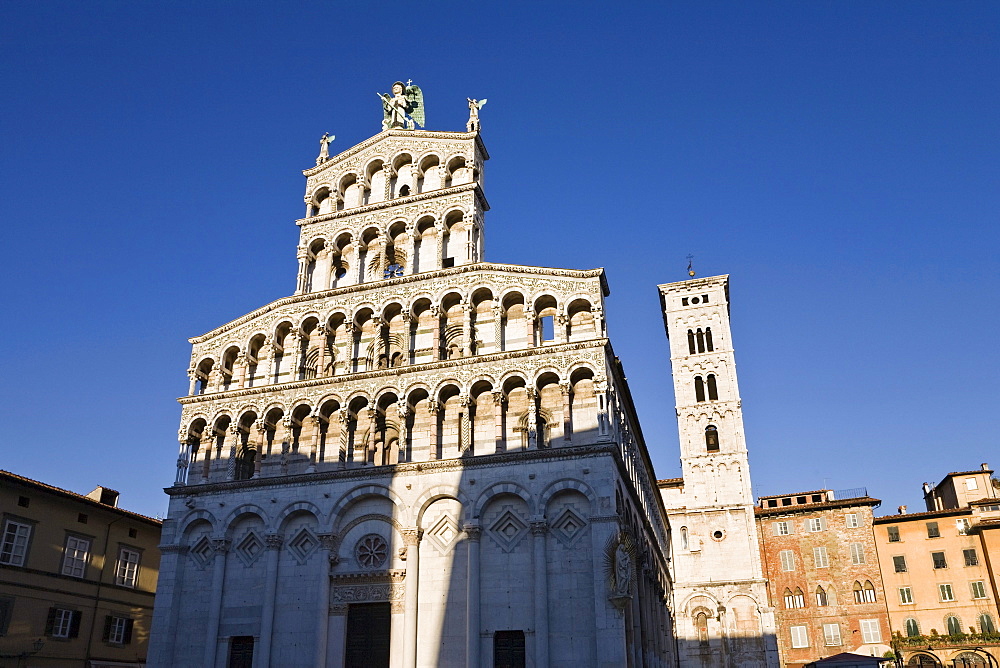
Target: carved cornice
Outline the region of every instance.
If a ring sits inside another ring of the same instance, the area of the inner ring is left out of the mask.
[[[479,272],[490,272],[576,279],[599,278],[605,295],[609,294],[603,268],[579,270],[550,268],[522,265],[481,262],[450,268],[418,273],[400,277],[367,282],[354,285],[281,298],[263,306],[243,316],[201,335],[189,338],[189,343],[194,344],[202,343],[285,306],[354,293],[443,278]]]
[[[440,198],[469,191],[473,191],[479,204],[483,211],[488,211],[490,207],[481,188],[478,183],[472,182],[403,197],[399,197],[370,204],[306,218],[298,219],[295,225],[301,226],[341,219],[403,205],[407,205],[423,201]]]
[[[434,370],[465,367],[470,368],[475,364],[493,364],[509,360],[536,357],[550,357],[555,354],[592,349],[599,349],[607,345],[608,339],[603,338],[586,341],[536,347],[519,350],[398,367],[317,378],[213,393],[187,396],[178,398],[178,402],[185,406],[225,399],[229,399],[272,394],[281,391],[297,390],[327,385],[334,386],[350,382],[389,377],[397,378],[410,374],[425,374]]]
[[[309,177],[319,173],[332,166],[339,164],[345,160],[354,156],[390,137],[398,137],[408,139],[434,139],[458,141],[472,139],[474,140],[478,150],[483,154],[483,159],[488,160],[489,156],[478,132],[456,132],[390,129],[382,132],[334,156],[317,166],[303,170],[303,175]]]
[[[253,488],[277,488],[287,486],[321,485],[333,481],[381,478],[394,479],[402,475],[427,471],[439,472],[507,465],[517,462],[539,462],[611,456],[623,466],[620,462],[619,446],[614,443],[597,443],[599,444],[478,455],[468,457],[380,466],[373,466],[305,474],[256,478],[238,481],[224,481],[186,486],[182,488],[167,487],[163,490],[170,496],[193,496],[207,493],[228,492]],[[404,541],[407,532],[404,528]]]

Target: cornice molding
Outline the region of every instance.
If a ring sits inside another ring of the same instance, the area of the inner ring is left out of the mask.
[[[477,147],[483,154],[484,160],[489,160],[489,155],[478,132],[457,132],[414,130],[390,129],[382,132],[331,157],[326,161],[319,165],[305,169],[302,173],[308,177],[318,174],[328,168],[356,155],[390,137],[397,137],[411,139],[469,140],[473,139]]]

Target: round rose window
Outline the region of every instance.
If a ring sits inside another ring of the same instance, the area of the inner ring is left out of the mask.
[[[385,540],[382,536],[375,534],[370,534],[361,538],[358,542],[355,549],[355,555],[358,562],[362,568],[369,569],[373,569],[378,568],[384,565],[387,559],[388,551],[388,546]]]

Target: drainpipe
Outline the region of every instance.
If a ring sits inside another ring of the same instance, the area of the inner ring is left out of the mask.
[[[97,612],[101,596],[101,590],[103,582],[103,575],[108,563],[108,550],[110,535],[110,529],[112,525],[122,520],[122,517],[118,517],[107,524],[104,544],[102,568],[98,575],[97,589],[92,614],[92,623],[88,637],[85,657],[88,662],[90,661],[93,637],[97,622]]]

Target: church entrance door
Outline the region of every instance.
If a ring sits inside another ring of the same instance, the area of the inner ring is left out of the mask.
[[[228,668],[252,668],[253,661],[254,639],[252,636],[236,636],[231,638],[228,664]]]
[[[345,668],[388,668],[390,649],[390,603],[355,604],[349,605],[347,619]]]

